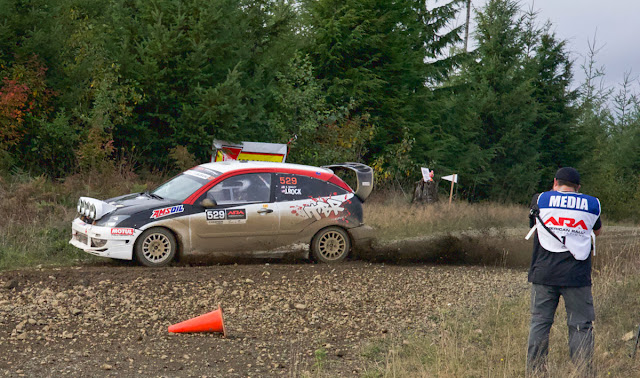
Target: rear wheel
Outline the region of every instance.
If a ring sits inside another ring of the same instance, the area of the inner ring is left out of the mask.
[[[328,227],[318,232],[311,241],[311,251],[315,260],[326,263],[331,263],[343,261],[348,255],[351,248],[351,244],[349,236],[344,229],[337,227]]]
[[[166,229],[162,228],[152,228],[143,232],[140,237],[136,240],[135,249],[135,254],[137,261],[146,266],[151,267],[159,267],[168,265],[174,258],[176,253],[177,245],[176,239],[172,233]]]

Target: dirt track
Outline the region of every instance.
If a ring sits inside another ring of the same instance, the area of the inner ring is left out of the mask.
[[[256,262],[239,265],[179,266],[160,269],[151,269],[113,264],[72,268],[30,270],[0,273],[0,375],[17,376],[253,376],[298,376],[313,370],[315,350],[327,351],[325,368],[336,376],[354,376],[363,370],[362,346],[368,339],[394,334],[405,329],[424,329],[435,325],[431,319],[442,309],[458,306],[473,306],[498,293],[509,296],[526,291],[526,275],[523,269],[515,269],[416,264],[394,265],[355,261],[333,266],[305,263]],[[219,303],[225,311],[225,320],[230,336],[226,339],[217,334],[168,334],[169,325],[216,309]]]

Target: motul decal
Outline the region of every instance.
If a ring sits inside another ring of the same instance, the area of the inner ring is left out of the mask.
[[[178,205],[176,206],[159,209],[153,210],[152,214],[150,218],[154,219],[174,214],[181,213],[185,210],[184,209],[183,205]]]
[[[587,231],[587,226],[583,220],[576,222],[576,220],[572,218],[567,218],[561,217],[556,220],[554,217],[550,217],[549,219],[545,221],[545,225],[549,225],[562,227],[577,228],[579,227]]]
[[[130,236],[134,235],[134,229],[132,228],[112,228],[111,231],[111,235],[116,236]]]

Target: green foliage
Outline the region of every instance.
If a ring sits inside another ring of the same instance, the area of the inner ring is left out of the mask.
[[[198,165],[193,155],[189,152],[187,148],[183,146],[176,146],[169,151],[169,156],[174,162],[176,169],[180,172],[184,171]]]
[[[459,173],[464,196],[473,199],[491,198],[500,201],[513,201],[526,202],[535,191],[547,190],[554,172],[560,166],[575,165],[578,161],[574,145],[567,143],[578,134],[571,124],[575,118],[573,103],[576,94],[569,89],[571,77],[571,63],[563,41],[559,41],[549,30],[549,26],[537,27],[534,13],[522,13],[517,2],[509,0],[493,0],[477,13],[477,29],[475,33],[477,48],[462,65],[459,75],[452,77],[437,95],[435,99],[443,111],[435,117],[427,135],[422,135],[418,140],[418,144],[433,146],[430,150],[422,153],[422,158],[438,171]]]
[[[459,59],[456,55],[442,59],[444,54],[459,38],[459,27],[445,32],[443,28],[455,17],[459,0],[429,9],[424,2],[408,0],[392,2],[374,0],[354,1],[321,0],[304,2],[305,18],[311,43],[307,48],[313,64],[315,73],[326,94],[326,102],[334,107],[349,103],[353,104],[351,114],[366,117],[376,128],[363,159],[376,165],[380,183],[396,183],[398,178],[407,177],[407,171],[415,170],[417,165],[411,158],[413,140],[428,129],[428,115],[436,111],[434,104],[429,102],[434,85],[447,76]]]
[[[599,85],[605,71],[595,65],[596,44],[583,67],[588,79],[573,91],[573,67],[565,41],[555,36],[551,23],[540,25],[534,11],[523,11],[515,0],[492,0],[476,12],[475,51],[464,53],[459,46],[462,26],[451,27],[466,2],[459,0],[426,4],[416,0],[307,0],[300,2],[285,0],[117,0],[106,2],[83,0],[0,0],[0,171],[5,175],[12,170],[61,177],[82,171],[112,169],[116,160],[134,162],[144,169],[172,170],[210,159],[212,139],[285,143],[297,136],[290,146],[289,161],[317,165],[345,160],[366,162],[375,168],[377,187],[410,186],[420,175],[420,165],[436,170],[436,177],[458,172],[460,180],[459,194],[465,199],[527,202],[533,192],[549,189],[554,171],[561,166],[577,166],[583,174],[585,191],[602,196],[604,209],[611,209],[616,217],[635,218],[636,207],[623,205],[639,198],[638,99],[628,75],[618,89]]]

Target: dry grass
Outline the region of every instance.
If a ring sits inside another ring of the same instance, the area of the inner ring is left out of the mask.
[[[140,179],[127,165],[119,164],[106,170],[81,173],[62,180],[53,181],[44,177],[31,177],[27,175],[14,175],[7,177],[0,176],[0,248],[0,270],[44,264],[49,265],[67,265],[75,262],[96,259],[67,244],[70,237],[70,224],[76,213],[76,204],[79,196],[90,196],[98,198],[107,198],[126,193],[145,190],[159,182],[162,178],[151,175],[146,179]]]
[[[389,240],[426,235],[437,233],[472,230],[487,230],[493,228],[499,228],[528,227],[528,208],[520,205],[501,205],[493,203],[484,203],[470,204],[466,202],[454,201],[450,206],[447,201],[428,205],[424,204],[414,205],[396,193],[391,193],[384,197],[379,195],[366,203],[364,207],[364,217],[365,223],[377,229],[377,237],[382,240]]]
[[[518,299],[506,298],[498,293],[493,300],[482,309],[460,309],[441,313],[434,329],[424,328],[421,332],[411,335],[397,335],[395,340],[376,340],[365,348],[363,353],[367,361],[367,377],[525,377],[525,365],[529,320],[529,293],[525,292]],[[640,307],[640,259],[638,255],[640,244],[636,237],[628,232],[623,236],[614,234],[601,240],[595,262],[593,290],[597,317],[595,325],[596,345],[594,363],[598,376],[636,376],[640,368],[640,355],[634,360],[629,357],[635,340],[623,341],[623,335],[637,331],[640,318],[636,310]],[[550,338],[549,377],[582,377],[585,373],[570,362],[567,341],[566,315],[561,301]],[[372,356],[370,350],[378,350]]]

